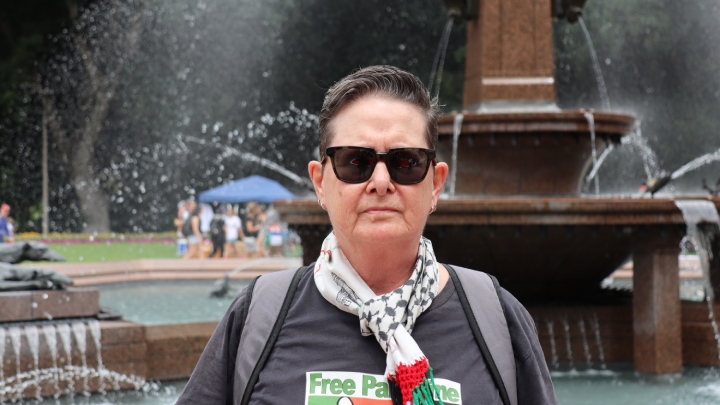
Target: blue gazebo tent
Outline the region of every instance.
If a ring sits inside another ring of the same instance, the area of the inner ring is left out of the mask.
[[[297,197],[277,182],[273,180],[257,175],[255,175],[226,184],[200,193],[199,200],[201,202],[238,203],[250,202],[271,203],[276,200],[293,199]]]

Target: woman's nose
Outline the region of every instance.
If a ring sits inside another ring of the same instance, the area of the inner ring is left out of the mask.
[[[376,192],[381,196],[385,195],[388,192],[392,192],[396,189],[391,179],[385,162],[379,160],[368,183],[366,191],[369,193]]]

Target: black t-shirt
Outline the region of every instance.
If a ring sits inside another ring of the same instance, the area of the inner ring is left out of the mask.
[[[374,375],[381,378],[386,366],[386,355],[373,336],[362,337],[357,316],[343,311],[326,301],[317,290],[310,267],[302,277],[292,304],[275,345],[253,391],[250,404],[278,404],[331,403],[306,401],[309,392],[342,392],[342,380],[332,386],[330,378],[323,380],[318,377],[318,372],[338,376],[346,372],[363,374],[356,381],[372,381]],[[502,404],[499,394],[469,326],[451,279],[426,311],[419,316],[412,335],[427,358],[437,380],[458,384],[461,402],[452,400],[453,391],[443,392],[445,403],[482,404]],[[240,338],[237,326],[240,321],[245,295],[244,290],[236,298],[215,331],[177,404],[231,404],[236,357]],[[503,289],[501,293],[513,347],[517,372],[518,405],[557,404],[555,394],[533,320],[526,310],[510,293]],[[354,387],[347,392],[360,394],[361,388],[353,383],[346,383],[345,388]]]
[[[247,222],[251,222],[253,226],[258,226],[256,225],[260,224],[259,215],[252,215],[248,214],[245,218],[244,222],[243,223],[243,229],[245,233],[246,236],[252,237],[256,237],[258,236],[260,231],[251,232],[247,230]]]

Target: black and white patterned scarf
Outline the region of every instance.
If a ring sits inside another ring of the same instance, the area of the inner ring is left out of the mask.
[[[415,390],[429,382],[424,378],[430,370],[427,360],[411,335],[418,316],[428,308],[437,295],[439,287],[439,268],[430,241],[422,236],[419,244],[418,255],[412,275],[405,284],[386,294],[376,295],[358,274],[346,258],[338,244],[333,232],[323,242],[320,255],[314,267],[314,279],[318,289],[325,299],[342,310],[359,316],[361,334],[365,336],[373,335],[387,355],[386,376],[400,387],[403,393],[403,402],[412,401]]]

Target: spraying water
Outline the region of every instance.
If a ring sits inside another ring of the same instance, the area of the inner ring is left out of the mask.
[[[19,374],[21,365],[20,353],[21,349],[21,332],[20,328],[16,327],[10,327],[9,330],[13,350],[15,357],[16,369],[16,373]]]
[[[545,323],[548,330],[550,336],[551,354],[552,361],[551,362],[553,368],[557,369],[559,366],[559,361],[556,348],[556,344],[554,332],[554,325],[552,320],[545,319]]]
[[[584,351],[586,358],[586,363],[588,368],[591,368],[591,361],[592,359],[587,338],[584,319],[583,320],[582,315],[578,320],[578,326],[580,330],[583,344]]]
[[[720,218],[717,210],[713,202],[705,200],[678,200],[675,203],[682,212],[687,226],[687,232],[688,236],[693,242],[699,255],[706,295],[705,297],[709,312],[709,316],[713,329],[718,351],[718,359],[720,359],[720,331],[719,331],[713,308],[715,300],[715,296],[710,277],[710,261],[712,258],[712,251],[710,248],[710,243],[714,235],[720,227]],[[716,229],[710,229],[701,225],[703,223],[713,225],[717,227]]]
[[[38,328],[34,325],[29,325],[24,328],[26,338],[33,360],[34,370],[30,373],[35,380],[36,399],[41,400],[41,392],[38,378],[39,372],[39,333]]]
[[[453,128],[452,164],[452,169],[450,179],[450,186],[449,193],[451,197],[455,195],[458,161],[457,163],[457,153],[459,138],[462,128],[462,124],[464,115],[461,113],[455,115],[454,119]]]
[[[439,95],[446,52],[453,23],[453,19],[449,18],[446,24],[439,44],[435,55],[428,85],[428,91],[432,96],[433,92],[433,88],[435,88],[435,99]]]
[[[586,178],[586,182],[590,183],[589,182],[594,179],[597,175],[598,171],[605,161],[608,156],[614,149],[614,144],[611,143],[603,152],[597,160],[597,164],[595,164],[591,171]]]
[[[674,180],[680,177],[691,171],[695,170],[703,166],[713,162],[720,161],[720,149],[719,149],[713,153],[709,153],[705,155],[699,157],[691,161],[672,173],[670,178]]]
[[[57,330],[60,336],[64,352],[65,352],[66,369],[72,366],[71,334],[71,332],[69,324],[64,323],[57,326]],[[65,373],[61,373],[63,379],[67,381],[66,390],[66,394],[73,395],[74,391],[74,379],[68,377]]]
[[[276,163],[248,152],[242,152],[233,147],[225,145],[216,145],[223,150],[221,157],[236,156],[247,162],[253,162],[276,172],[286,177],[296,183],[305,187],[312,188],[312,184],[310,180],[299,176],[291,171]],[[184,136],[183,139],[199,144],[204,145],[208,142],[204,140],[190,136]]]
[[[122,384],[149,392],[156,388],[156,385],[146,383],[144,379],[138,377],[125,375],[106,369],[103,365],[101,354],[99,321],[95,320],[89,320],[87,325],[96,344],[98,368],[88,367],[85,359],[86,349],[86,325],[82,322],[51,324],[42,325],[42,332],[45,338],[53,365],[44,369],[39,368],[40,345],[39,340],[40,329],[35,325],[28,325],[22,329],[18,327],[11,327],[8,331],[16,358],[16,374],[6,378],[0,378],[0,402],[7,400],[15,401],[22,400],[24,395],[30,390],[35,389],[35,397],[39,399],[42,387],[52,387],[52,395],[57,399],[63,392],[59,383],[63,380],[66,384],[64,392],[71,395],[74,391],[75,381],[82,379],[84,383],[83,389],[87,393],[90,377],[102,387],[105,380],[109,380],[117,390]],[[23,332],[33,359],[32,369],[28,371],[21,371],[20,356]],[[77,342],[77,348],[81,355],[83,366],[73,366],[71,359],[72,344],[71,346],[72,334]],[[66,364],[62,367],[58,367],[58,360],[57,337],[58,333],[64,350]],[[4,354],[5,348],[4,329],[0,327],[0,353]],[[2,357],[0,355],[0,364],[3,364]]]
[[[105,384],[104,377],[106,373],[106,370],[103,364],[101,353],[102,348],[101,339],[101,327],[99,321],[92,319],[88,321],[88,326],[95,345],[96,352],[97,366],[97,372],[95,373],[98,378],[99,382],[99,391],[103,393],[105,392]],[[117,386],[113,389],[118,390],[120,386]]]
[[[50,352],[51,356],[52,364],[53,380],[54,396],[57,399],[60,395],[60,385],[59,387],[60,378],[59,371],[57,363],[58,354],[57,343],[57,334],[56,329],[54,325],[49,324],[43,326],[43,334],[45,337],[46,343]]]
[[[583,113],[588,123],[589,130],[590,130],[592,154],[593,166],[592,172],[595,172],[594,178],[595,192],[596,195],[599,195],[600,191],[599,186],[599,180],[597,176],[598,161],[597,156],[596,138],[594,121],[594,117],[592,113],[588,111],[584,111]]]
[[[78,349],[80,353],[82,365],[81,374],[83,378],[83,395],[88,396],[90,395],[88,382],[89,374],[89,370],[87,364],[86,352],[87,348],[87,337],[85,324],[81,322],[74,322],[71,326],[72,331],[75,338]]]
[[[283,175],[298,184],[312,189],[312,183],[308,178],[301,177],[278,164],[267,159],[258,156],[248,152],[242,152],[230,146],[222,146],[225,152],[225,155],[234,155],[239,157],[246,161],[260,164],[260,165],[277,172]]]
[[[652,179],[657,177],[661,177],[664,172],[660,169],[657,156],[653,149],[649,145],[646,138],[643,137],[641,121],[637,120],[633,126],[630,136],[622,138],[622,143],[627,144],[628,143],[640,149],[640,154],[643,160],[643,166],[646,173],[646,177],[648,185]]]
[[[595,337],[597,348],[598,346],[598,353],[601,364],[601,369],[604,370],[606,369],[606,364],[600,331],[599,322],[597,316],[597,312],[593,311],[592,325]]]
[[[571,370],[575,370],[574,363],[574,358],[571,343],[571,339],[569,323],[567,317],[561,317],[561,322],[562,322],[565,335],[566,348],[569,364]]]
[[[593,66],[602,103],[603,109],[609,111],[611,107],[606,87],[600,66],[596,51],[593,44],[590,34],[581,15],[578,15],[578,21],[585,35],[589,48]]]

